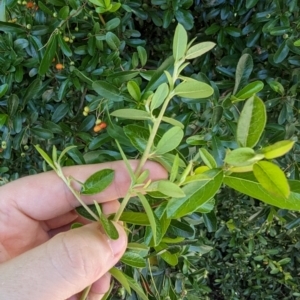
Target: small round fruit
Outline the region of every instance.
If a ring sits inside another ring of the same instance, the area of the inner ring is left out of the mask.
[[[87,106],[85,106],[84,109],[84,111],[88,113],[89,111],[90,113],[90,108]]]
[[[28,9],[32,9],[33,8],[35,4],[31,1],[27,2],[26,6]]]
[[[54,19],[55,18],[58,16],[57,12],[54,12],[53,15]]]
[[[32,28],[31,24],[27,24],[26,27],[26,28],[30,30]]]
[[[57,63],[55,67],[57,70],[61,70],[64,69],[64,65],[60,63]]]
[[[29,148],[29,146],[28,145],[24,145],[24,149],[26,152]]]
[[[83,110],[83,114],[82,112],[83,116],[88,116],[88,112],[84,111]]]
[[[101,123],[103,121],[101,119],[97,119],[95,123],[97,125]]]
[[[66,42],[69,42],[70,40],[70,38],[66,36],[64,38],[63,36],[63,40]]]
[[[74,30],[76,31],[79,31],[79,28],[77,27],[76,26]]]
[[[21,154],[22,159],[23,158],[27,155],[23,152]]]

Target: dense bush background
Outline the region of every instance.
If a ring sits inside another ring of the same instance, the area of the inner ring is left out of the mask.
[[[177,21],[184,25],[191,39],[195,37],[197,42],[212,41],[218,44],[212,51],[193,61],[184,71],[185,75],[209,82],[215,88],[215,96],[193,105],[187,100],[174,99],[168,112],[169,116],[182,122],[186,128],[184,141],[180,147],[181,156],[187,160],[203,145],[209,148],[218,162],[223,160],[226,147],[232,146],[240,106],[228,107],[226,100],[234,88],[236,66],[242,54],[247,53],[254,59],[249,81],[262,80],[265,85],[260,94],[268,110],[268,122],[261,146],[283,139],[296,140],[295,148],[279,162],[289,178],[299,179],[299,102],[300,48],[293,44],[300,38],[299,3],[295,0],[258,1],[222,0],[152,0],[120,1],[121,7],[115,11],[103,11],[100,16],[92,3],[76,0],[65,1],[59,0],[38,1],[32,5],[12,0],[6,0],[6,15],[1,9],[0,38],[0,135],[2,144],[0,156],[0,174],[2,183],[47,169],[32,145],[39,144],[49,152],[54,144],[60,150],[71,144],[77,145],[64,161],[65,165],[92,163],[122,159],[113,139],[118,138],[129,158],[138,154],[123,134],[122,126],[132,121],[110,120],[108,112],[124,107],[139,108],[145,99],[133,99],[127,91],[126,82],[132,80],[142,87],[146,86],[157,68],[169,68],[168,61],[161,65],[172,53],[172,40]],[[173,268],[160,259],[152,262],[152,272],[162,298],[209,299],[300,299],[299,278],[299,214],[271,207],[227,189],[222,189],[217,196],[215,210],[207,215],[198,213],[173,224],[173,235],[186,237],[190,243],[174,245],[170,250],[179,255],[179,264]],[[93,128],[98,117],[109,123],[108,129],[100,133],[94,133]],[[91,86],[91,81],[106,81],[106,88],[101,97]],[[143,277],[152,285],[147,269]],[[117,300],[122,293],[116,289],[113,294]],[[158,76],[156,81],[150,83],[154,86],[164,79]],[[56,63],[64,64],[64,69],[56,70]],[[82,115],[86,105],[90,111],[87,116]],[[128,268],[127,274],[137,272]],[[132,295],[126,299],[137,299]]]

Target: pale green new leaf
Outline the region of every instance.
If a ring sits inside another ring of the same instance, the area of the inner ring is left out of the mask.
[[[237,167],[250,165],[264,158],[264,154],[256,154],[254,150],[251,148],[244,147],[246,148],[239,148],[229,152],[228,151],[224,160],[226,163],[232,166],[237,166]]]
[[[126,275],[121,271],[115,267],[113,267],[109,272],[112,276],[113,277],[121,284],[130,295],[131,293],[130,283],[128,281],[127,275]]]
[[[254,96],[246,101],[242,111],[238,122],[237,131],[237,141],[240,146],[245,147],[253,148],[258,142],[265,127],[267,118],[265,106],[262,100],[258,96]]]
[[[246,53],[242,55],[237,65],[235,77],[235,85],[234,87],[233,94],[236,94],[239,90],[245,86],[248,80],[253,69],[253,60],[250,54]]]
[[[177,148],[181,141],[184,135],[184,134],[183,130],[179,127],[175,126],[176,127],[173,127],[166,132],[159,141],[157,145],[155,153],[159,155],[169,152]]]
[[[177,152],[176,155],[175,155],[171,171],[170,172],[170,181],[173,182],[175,181],[178,175],[179,165],[179,156]]]
[[[128,81],[127,85],[127,89],[129,93],[134,100],[139,101],[141,97],[141,94],[140,89],[138,85],[135,81]]]
[[[169,218],[176,219],[184,216],[190,214],[195,211],[203,204],[212,198],[216,194],[220,187],[222,183],[223,179],[223,171],[219,169],[213,169],[205,172],[206,178],[200,181],[192,182],[186,185],[182,188],[186,196],[181,198],[174,198],[169,201],[167,205],[167,217]]]
[[[203,42],[195,45],[188,49],[188,50],[185,57],[187,59],[193,59],[200,56],[209,51],[213,48],[214,48],[216,44],[212,42]]]
[[[187,39],[188,41],[187,33],[183,26],[179,23],[176,28],[173,43],[173,56],[175,60],[175,61],[179,61],[180,59],[184,57],[186,51],[187,45]]]
[[[148,201],[145,196],[139,193],[137,193],[137,195],[141,202],[144,208],[149,220],[151,228],[154,234],[153,235],[153,239],[155,246],[157,242],[156,231],[156,223],[155,219],[154,214],[150,205]]]
[[[162,83],[157,89],[154,94],[151,101],[150,106],[151,111],[152,111],[162,105],[169,93],[169,87],[167,83]]]
[[[204,148],[200,148],[199,151],[200,156],[206,166],[208,166],[210,169],[217,168],[217,164],[215,160],[211,154]]]
[[[274,144],[263,148],[261,151],[264,155],[266,159],[273,159],[281,156],[287,153],[291,150],[294,145],[295,142],[291,140],[284,140],[274,143]]]
[[[214,92],[213,88],[207,84],[206,83],[195,80],[188,80],[190,81],[185,81],[176,86],[174,90],[174,94],[180,97],[189,98],[191,99],[206,98],[210,97]]]
[[[36,145],[34,146],[39,153],[52,169],[55,170],[57,169],[54,164],[54,163],[48,155],[39,145]]]
[[[229,176],[224,176],[224,183],[230,187],[236,190],[253,198],[258,199],[268,204],[284,209],[296,210],[300,211],[300,181],[294,180],[290,180],[288,181],[290,188],[290,194],[287,198],[283,196],[271,194],[259,183],[251,171],[247,173],[236,173]]]
[[[158,180],[160,181],[155,181],[150,184],[147,188],[146,191],[149,192],[156,192],[156,191],[161,193],[164,195],[176,198],[180,198],[185,196],[185,194],[181,188],[176,184],[170,181],[166,180]]]
[[[113,111],[115,112],[110,113],[110,115],[115,117],[128,119],[135,120],[146,120],[151,119],[150,113],[147,112],[142,110],[134,109],[121,109],[117,110]]]
[[[253,166],[253,172],[255,176],[258,181],[262,186],[264,188],[272,195],[281,196],[284,198],[288,197],[290,193],[290,188],[287,180],[284,173],[278,166],[271,162],[265,161],[260,161]]]
[[[182,129],[184,129],[184,125],[182,123],[175,119],[164,116],[162,119],[162,121],[163,121],[172,125],[180,127]]]

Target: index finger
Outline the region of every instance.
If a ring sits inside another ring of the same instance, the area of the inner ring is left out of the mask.
[[[70,191],[63,181],[56,175],[54,171],[44,173],[25,177],[9,183],[0,188],[0,220],[1,214],[11,207],[15,207],[24,214],[36,220],[46,220],[54,218],[67,212],[80,205],[78,201]],[[82,196],[83,201],[87,204],[92,204],[94,200],[100,203],[114,200],[125,196],[131,182],[129,174],[123,161],[117,161],[98,164],[64,167],[63,171],[66,176],[71,176],[81,182],[83,182],[92,174],[102,169],[111,169],[115,170],[115,176],[112,184],[99,194],[90,196]],[[145,163],[143,170],[148,169],[150,172],[150,179],[155,180],[163,179],[167,177],[167,172],[162,166],[154,162],[149,161]],[[138,160],[131,160],[130,165],[134,171],[138,164]],[[80,184],[73,183],[75,190],[80,190]]]

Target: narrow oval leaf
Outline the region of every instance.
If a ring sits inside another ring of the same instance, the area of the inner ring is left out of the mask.
[[[236,98],[244,100],[249,98],[263,89],[264,85],[262,81],[256,81],[252,82],[247,85],[242,89],[235,95],[234,95]],[[235,102],[237,101],[233,101],[231,102]]]
[[[264,155],[258,154],[256,154],[254,150],[252,148],[248,148],[244,147],[246,148],[239,148],[234,150],[227,153],[225,158],[224,161],[228,164],[232,166],[238,166],[236,167],[246,166],[250,165],[264,158]]]
[[[90,195],[96,194],[102,191],[108,187],[112,182],[114,179],[114,170],[110,169],[104,169],[95,173],[88,178],[84,183],[81,189],[81,194]]]
[[[288,181],[289,183],[291,192],[288,198],[279,195],[271,194],[260,184],[254,176],[252,172],[251,173],[246,173],[232,174],[229,176],[224,176],[224,182],[225,184],[241,193],[245,194],[256,199],[258,199],[266,203],[283,209],[296,210],[300,211],[300,182],[296,180],[292,180]]]
[[[146,267],[146,261],[142,256],[135,252],[131,251],[126,251],[123,255],[121,259],[121,263],[122,262],[127,265],[131,266],[135,268],[142,268]]]
[[[150,106],[151,111],[152,111],[157,108],[161,105],[162,105],[169,93],[169,87],[167,83],[162,83],[157,89],[154,94],[151,101]]]
[[[197,44],[188,49],[188,50],[185,57],[187,59],[193,59],[200,56],[209,51],[213,48],[214,48],[216,44],[212,42],[203,42],[198,44]]]
[[[265,106],[262,100],[258,96],[254,96],[247,100],[244,106],[239,119],[237,129],[237,143],[243,147],[247,147],[252,148],[257,144],[265,127],[266,121],[266,111]]]
[[[102,212],[99,217],[99,221],[101,224],[105,232],[108,236],[109,238],[113,240],[117,240],[119,238],[119,234],[115,226],[112,221],[110,221]]]
[[[113,267],[109,272],[112,276],[113,277],[121,284],[130,295],[131,293],[131,289],[127,279],[127,276],[121,271],[115,267]]]
[[[123,100],[123,96],[120,93],[119,89],[115,86],[112,84],[105,81],[95,81],[97,82],[93,82],[92,86],[95,91],[101,96],[115,102],[119,102]]]
[[[262,151],[266,159],[273,159],[281,156],[287,153],[291,150],[294,145],[295,142],[291,140],[282,140],[284,141],[280,141],[274,144],[263,148]]]
[[[137,120],[146,120],[151,119],[151,115],[148,112],[136,109],[120,109],[111,113],[110,115],[115,117],[128,119]]]
[[[273,163],[266,161],[260,161],[253,166],[253,172],[255,176],[258,181],[270,194],[287,198],[290,193],[290,188],[287,180],[284,173],[278,166]]]
[[[220,187],[222,183],[223,179],[223,174],[222,170],[216,169],[205,172],[206,178],[200,181],[191,182],[182,188],[186,196],[179,199],[175,198],[170,200],[167,205],[167,217],[174,219],[182,217],[190,214],[195,211],[202,205],[209,200],[216,194]]]
[[[207,84],[196,80],[191,80],[182,82],[179,85],[178,84],[174,90],[174,94],[181,97],[193,99],[203,98],[207,98],[211,96],[214,92],[213,88]]]
[[[233,94],[235,94],[242,88],[246,85],[246,83],[248,80],[253,69],[253,61],[252,56],[246,53],[242,55],[238,62],[236,70],[235,79],[235,84],[233,92]]]
[[[146,226],[150,226],[150,223],[148,217],[145,213],[140,212],[136,212],[127,211],[123,212],[120,218],[121,221],[131,224]]]
[[[145,67],[145,65],[147,61],[147,53],[145,49],[146,48],[141,47],[143,46],[138,46],[137,48],[139,60],[140,60],[142,68],[144,65]]]
[[[163,194],[164,195],[176,198],[180,198],[185,196],[185,194],[181,188],[176,184],[170,181],[166,180],[161,180],[153,182],[147,187],[146,191],[149,192],[157,191]]]
[[[175,60],[175,61],[179,61],[180,59],[184,57],[186,51],[187,45],[187,39],[188,41],[187,33],[183,26],[179,23],[176,28],[173,43],[173,56]]]
[[[57,35],[54,35],[48,42],[46,46],[46,50],[42,59],[41,63],[39,67],[39,71],[38,72],[40,76],[45,75],[49,68],[56,53],[57,47]]]
[[[210,169],[217,168],[217,164],[215,160],[211,154],[204,148],[200,148],[199,151],[200,156],[206,166],[210,168]]]
[[[145,149],[150,135],[149,130],[143,127],[132,124],[128,125],[123,128],[125,134],[129,139],[132,144],[139,152],[143,153]]]
[[[154,233],[153,236],[154,245],[157,245],[156,225],[156,221],[155,219],[154,212],[153,212],[151,207],[145,196],[139,193],[137,193],[137,195],[139,198],[144,208],[149,220],[152,232]]]
[[[134,100],[139,101],[141,97],[141,94],[140,89],[138,85],[135,81],[128,81],[127,85],[127,89],[129,93]]]
[[[4,85],[3,83],[0,87],[0,98],[4,96],[6,93],[8,89],[8,85],[6,82]]]
[[[178,147],[184,135],[184,133],[182,129],[180,127],[176,126],[168,130],[162,137],[158,143],[156,149],[155,153],[161,155],[159,154],[163,154],[173,150]]]

